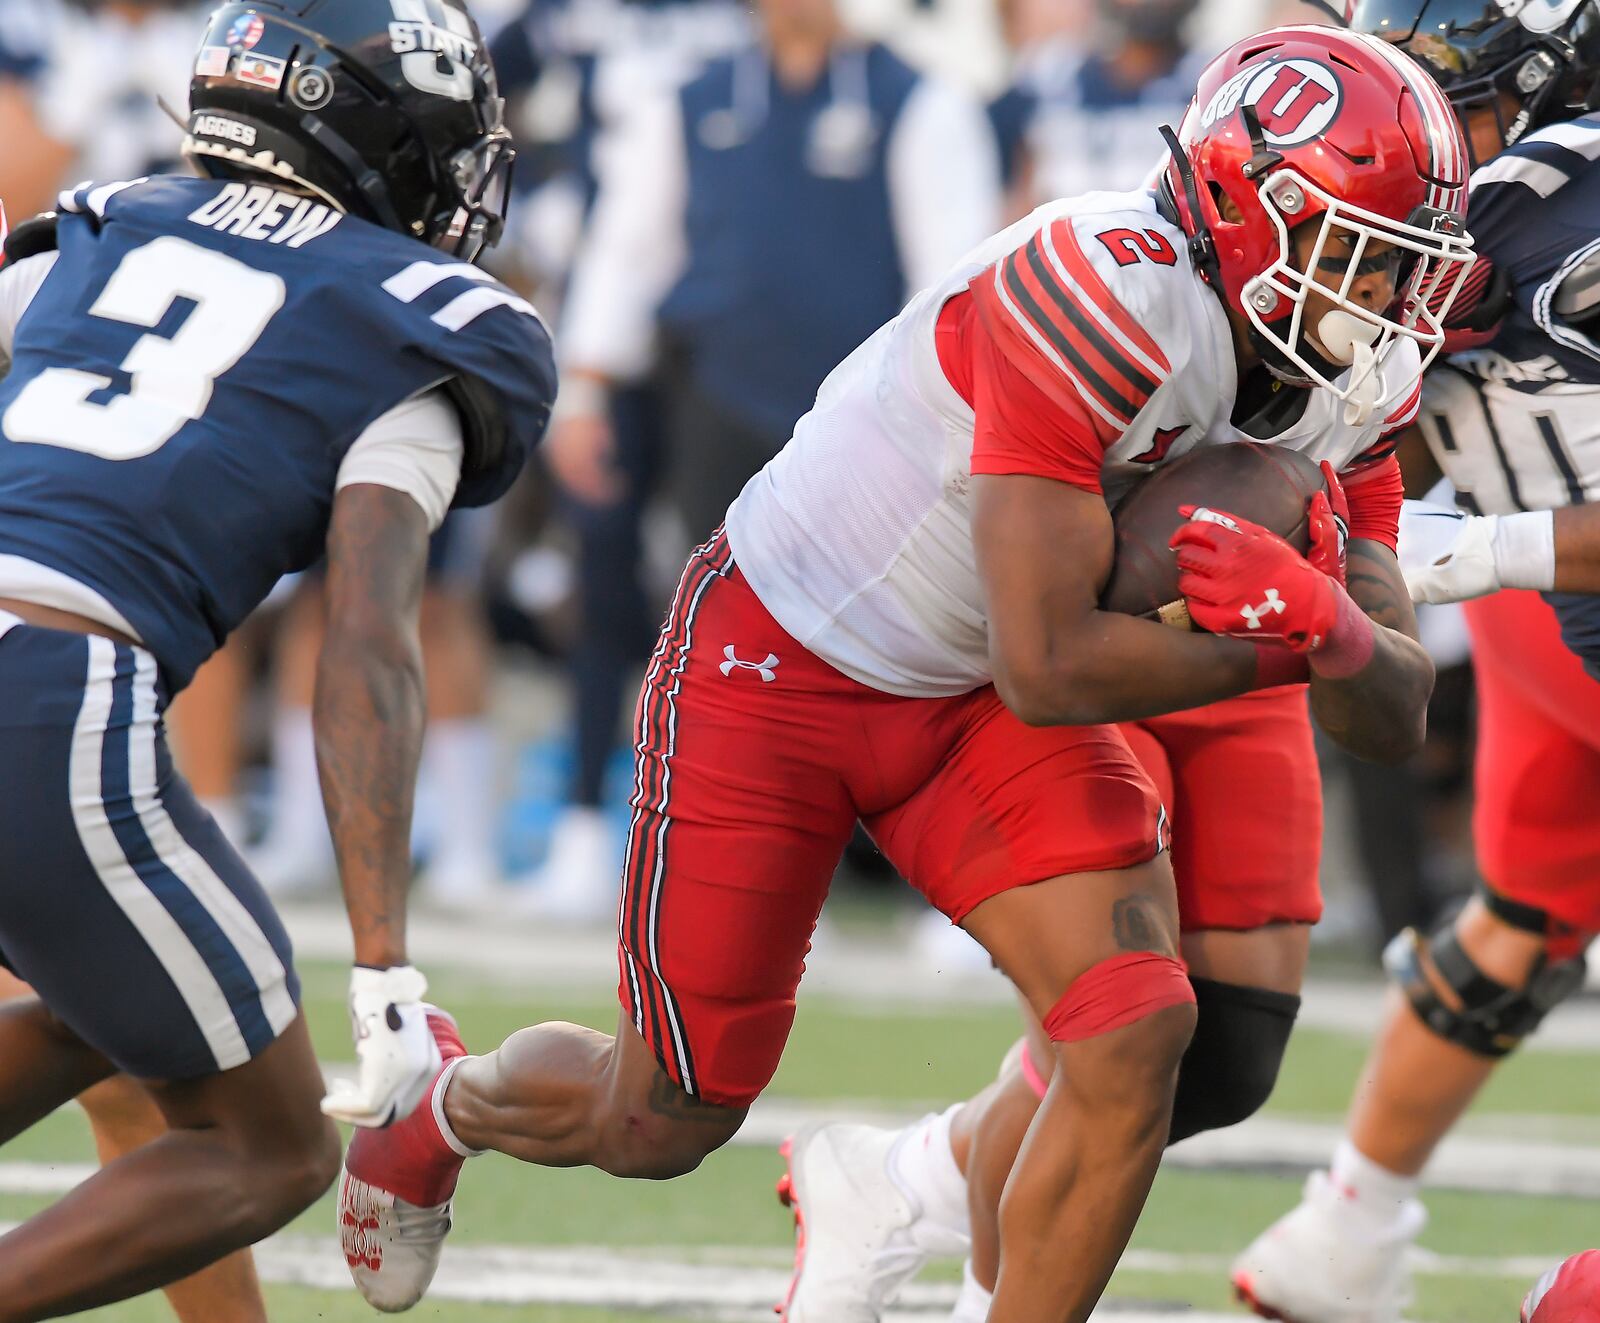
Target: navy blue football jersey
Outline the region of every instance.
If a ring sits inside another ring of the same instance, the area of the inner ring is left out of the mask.
[[[0,387],[0,553],[40,563],[96,590],[135,627],[175,693],[285,573],[303,569],[322,556],[339,467],[348,449],[373,421],[418,393],[443,384],[461,395],[469,452],[455,504],[482,505],[504,493],[545,431],[557,385],[549,334],[532,307],[477,267],[461,264],[414,240],[268,186],[171,177],[86,188],[63,197],[58,260],[16,327],[12,371]]]
[[[1553,508],[1600,499],[1600,325],[1570,323],[1554,309],[1565,277],[1600,248],[1600,115],[1589,115],[1539,130],[1485,164],[1473,176],[1467,219],[1477,247],[1511,279],[1513,306],[1493,343],[1485,349],[1455,356],[1430,372],[1419,423],[1464,509],[1493,514]],[[1568,644],[1600,676],[1600,599],[1550,594]]]
[[[1600,345],[1584,330],[1569,326],[1552,310],[1553,297],[1566,273],[1600,246],[1600,118],[1599,113],[1540,130],[1505,151],[1474,173],[1467,218],[1476,246],[1512,279],[1514,308],[1493,347],[1495,352],[1514,363],[1546,363],[1544,379],[1600,383]]]

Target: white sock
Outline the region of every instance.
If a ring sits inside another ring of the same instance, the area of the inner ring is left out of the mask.
[[[498,802],[496,791],[497,770],[495,738],[486,720],[479,717],[435,721],[428,726],[423,756],[436,802],[437,819],[433,858],[436,867],[454,860],[465,860],[474,866],[496,859],[495,836]]]
[[[483,1151],[470,1148],[463,1143],[456,1134],[448,1119],[445,1106],[445,1100],[449,1085],[456,1071],[464,1061],[474,1060],[471,1056],[456,1058],[446,1064],[433,1088],[430,1101],[436,1123],[441,1136],[448,1147],[459,1156],[465,1159],[481,1155]]]
[[[955,1161],[950,1138],[951,1123],[964,1104],[958,1104],[939,1114],[932,1114],[913,1124],[891,1152],[891,1176],[919,1208],[919,1218],[912,1231],[919,1246],[931,1253],[964,1253],[970,1242],[970,1222],[967,1203],[967,1183]]]
[[[1405,1205],[1416,1198],[1420,1189],[1420,1179],[1391,1172],[1361,1153],[1348,1138],[1343,1138],[1337,1147],[1330,1170],[1330,1176],[1336,1188],[1364,1213],[1382,1224],[1392,1223],[1400,1217]]]
[[[314,735],[310,709],[297,707],[281,708],[274,718],[272,749],[274,776],[271,818],[263,845],[296,853],[316,854],[332,852],[318,774]]]
[[[956,1305],[951,1316],[950,1323],[987,1323],[993,1299],[992,1292],[980,1285],[974,1277],[971,1261],[967,1260],[963,1267],[963,1281]]]

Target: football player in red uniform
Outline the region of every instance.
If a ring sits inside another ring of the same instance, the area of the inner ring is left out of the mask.
[[[525,1029],[488,1057],[468,1057],[446,1018],[434,1022],[446,1063],[426,1108],[390,1131],[362,1133],[347,1156],[338,1216],[357,1286],[380,1308],[407,1308],[427,1289],[449,1224],[449,1202],[464,1159],[488,1147],[536,1162],[660,1178],[686,1172],[733,1135],[777,1066],[812,928],[843,845],[859,817],[914,886],[982,943],[1027,999],[1058,1070],[1007,1188],[993,1316],[1014,1323],[1086,1320],[1127,1240],[1171,1129],[1176,1071],[1196,1025],[1159,795],[1114,722],[1143,719],[1308,679],[1314,712],[1336,740],[1371,757],[1402,758],[1419,744],[1431,681],[1392,548],[1400,494],[1385,434],[1414,407],[1421,368],[1442,337],[1426,295],[1459,282],[1471,255],[1461,216],[1467,154],[1450,108],[1420,68],[1382,42],[1315,29],[1281,29],[1235,45],[1205,72],[1162,190],[1063,200],[1000,234],[918,298],[832,373],[790,444],[743,490],[721,532],[692,557],[647,675],[639,709],[633,827],[619,913],[622,1016],[615,1037],[560,1024]],[[1201,514],[1177,534],[1183,591],[1202,634],[1097,610],[1114,546],[1107,502],[1169,457],[1254,436],[1352,473],[1349,590],[1327,495],[1313,497],[1311,559],[1260,527]]]

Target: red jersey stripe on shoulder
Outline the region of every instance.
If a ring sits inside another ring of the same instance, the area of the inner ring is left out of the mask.
[[[1046,253],[1055,259],[1073,281],[1085,292],[1105,321],[1125,338],[1129,346],[1147,359],[1152,368],[1164,375],[1171,375],[1171,366],[1156,340],[1133,319],[1085,254],[1070,219],[1063,218],[1053,222],[1044,233]]]
[[[1038,328],[1009,291],[1003,260],[976,276],[969,285],[983,327],[1002,355],[1060,407],[1079,413],[1086,413],[1103,441],[1108,445],[1124,432],[1129,420],[1119,415],[1081,378],[1050,337]]]
[[[1105,332],[1103,328],[1055,278],[1035,238],[999,264],[1005,290],[1033,326],[1071,367],[1074,373],[1123,425],[1130,423],[1161,383],[1146,375]]]

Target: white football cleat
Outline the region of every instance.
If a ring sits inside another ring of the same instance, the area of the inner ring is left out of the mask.
[[[1343,1195],[1324,1171],[1309,1176],[1301,1203],[1260,1235],[1234,1262],[1231,1279],[1239,1299],[1261,1317],[1293,1323],[1398,1323],[1411,1295],[1406,1252],[1427,1221],[1421,1202],[1407,1199],[1394,1216],[1380,1220]]]
[[[929,1254],[917,1244],[911,1230],[920,1213],[890,1172],[894,1151],[907,1132],[853,1124],[818,1124],[801,1130],[781,1147],[789,1167],[777,1190],[781,1201],[793,1211],[796,1228],[796,1266],[788,1297],[778,1310],[783,1323],[876,1323],[897,1292],[926,1262]]]
[[[341,1171],[338,1193],[337,1216],[340,1245],[357,1288],[367,1303],[380,1312],[396,1313],[408,1310],[421,1300],[436,1273],[445,1238],[451,1229],[450,1202],[432,1207],[418,1207],[354,1177],[347,1169]]]

